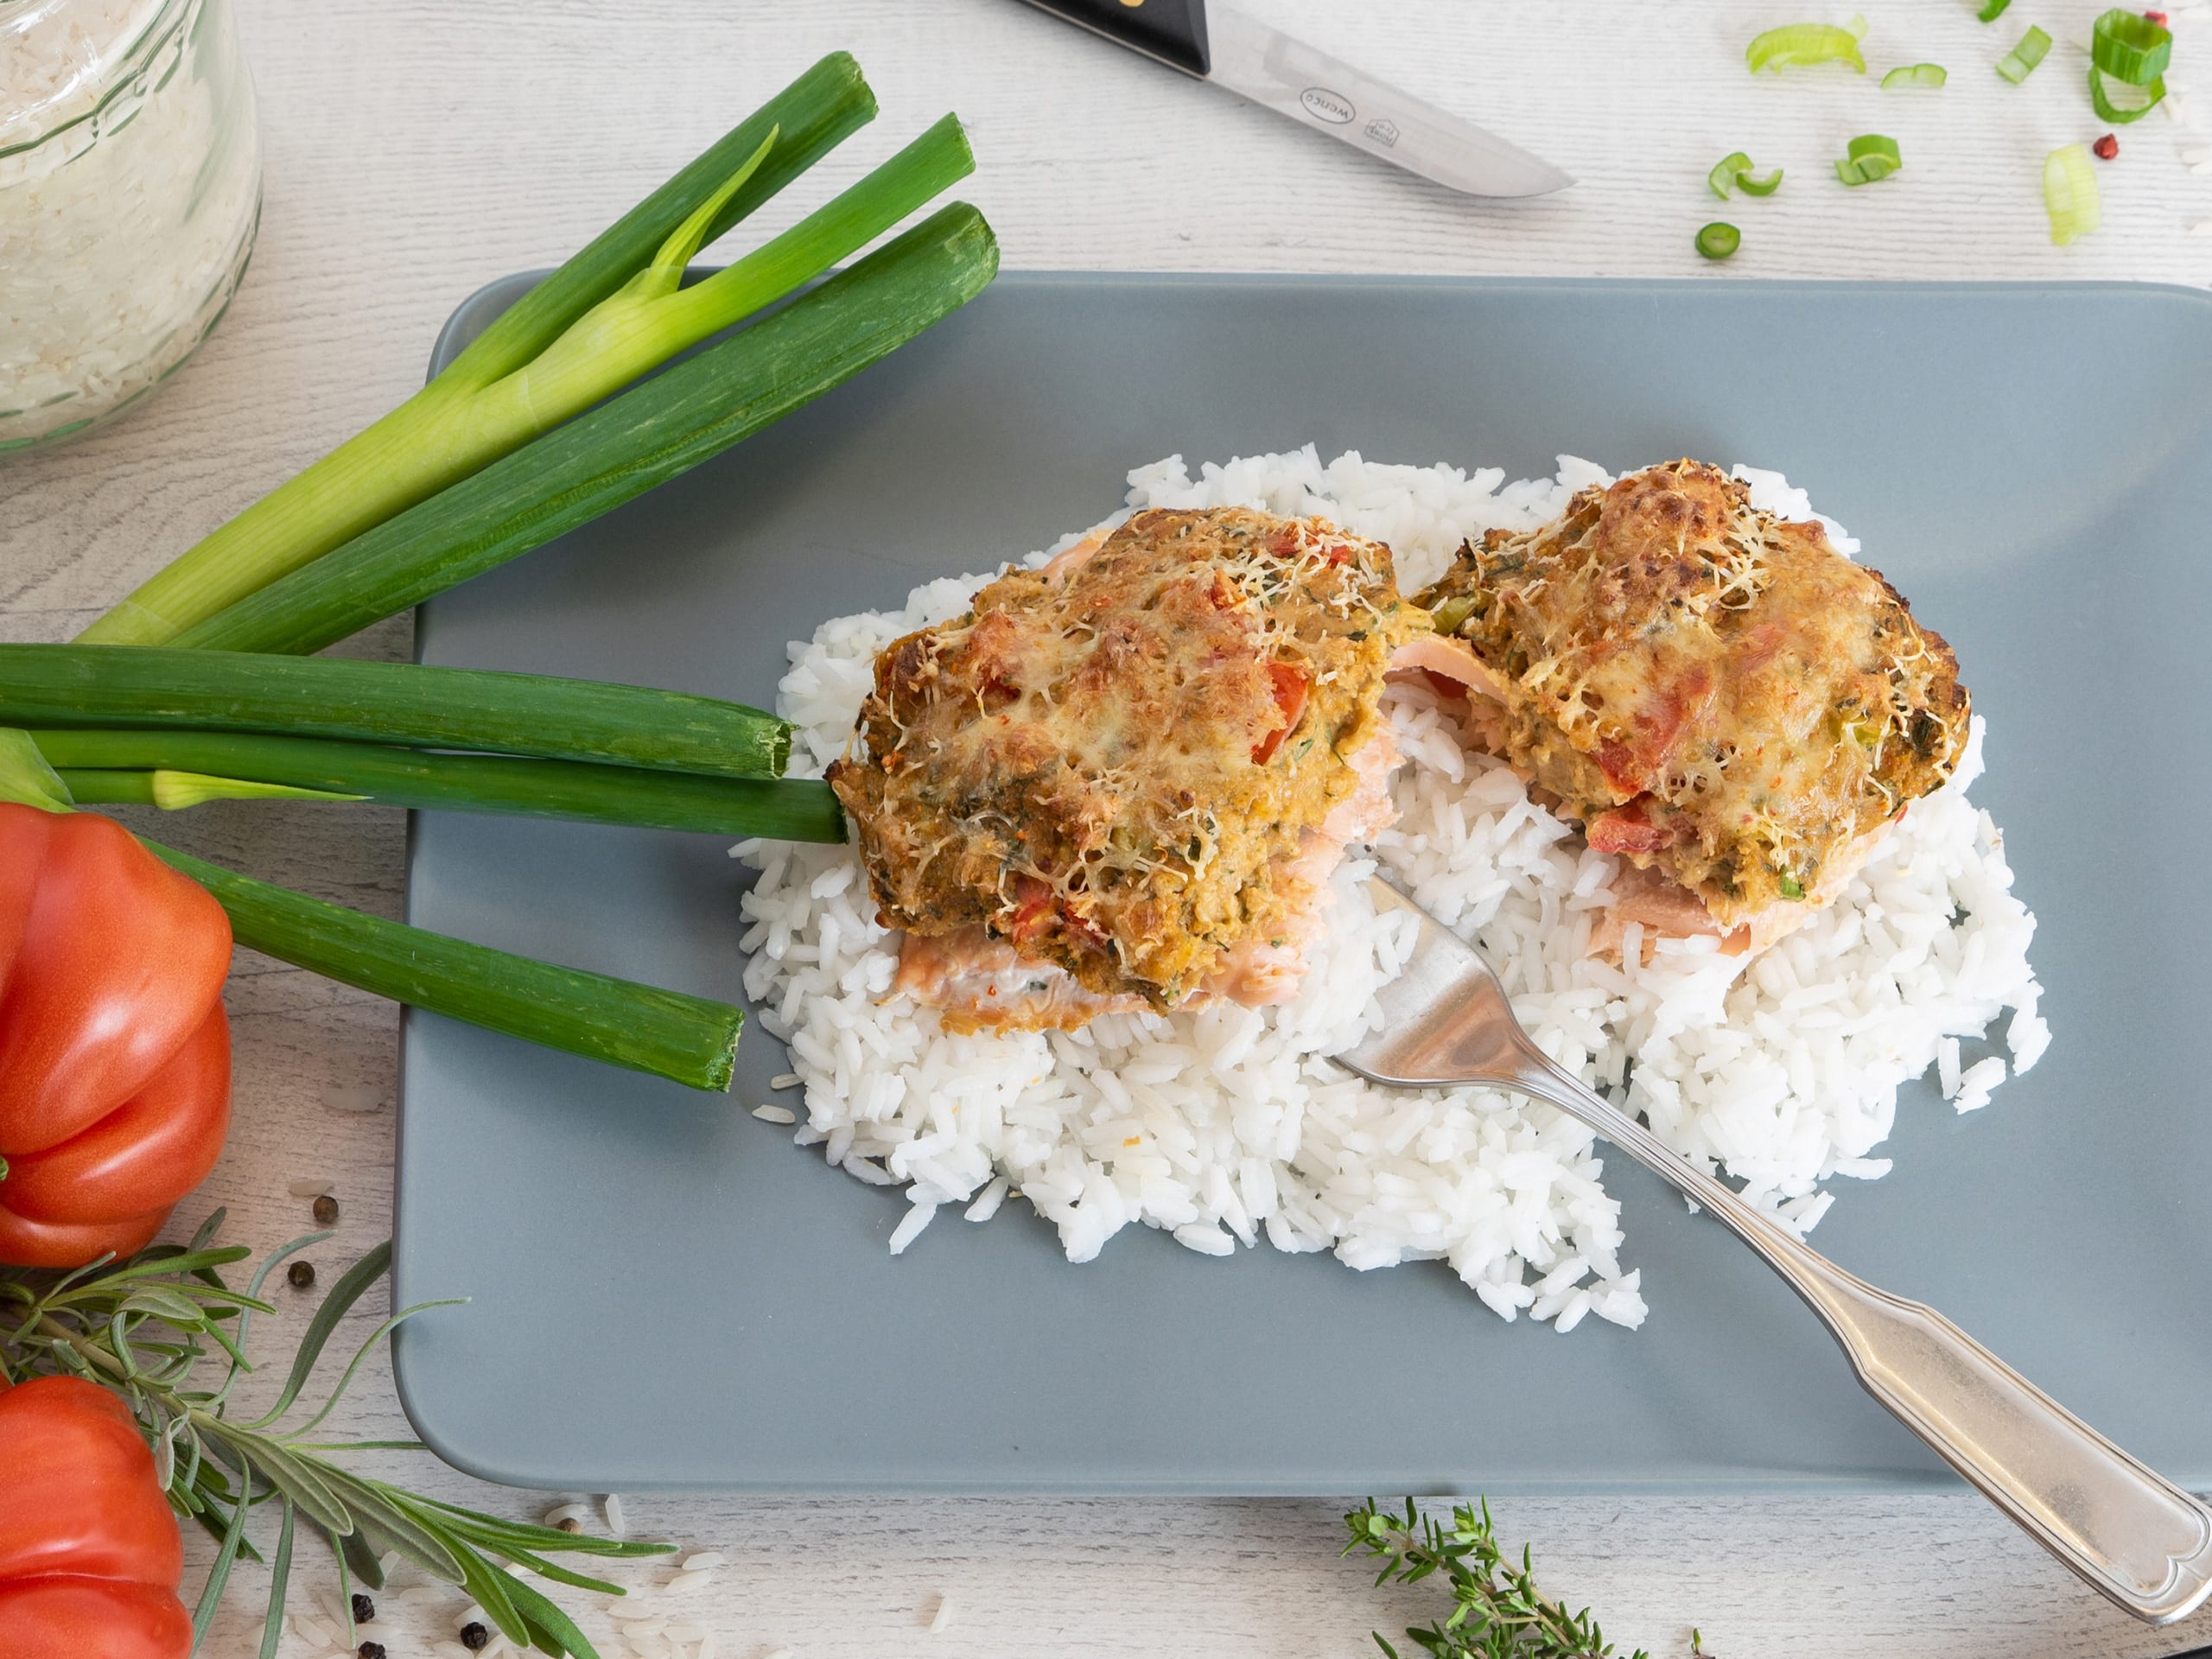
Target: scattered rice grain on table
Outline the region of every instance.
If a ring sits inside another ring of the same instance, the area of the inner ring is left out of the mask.
[[[1422,687],[1396,686],[1385,700],[1406,764],[1394,785],[1399,821],[1338,873],[1330,931],[1296,1000],[1278,1008],[1110,1015],[1076,1033],[953,1035],[906,996],[888,997],[897,958],[849,849],[749,841],[734,850],[760,873],[742,904],[747,986],[805,1090],[798,1140],[864,1181],[904,1186],[911,1205],[890,1246],[912,1248],[945,1205],[981,1223],[1015,1191],[1056,1228],[1071,1261],[1090,1261],[1123,1226],[1150,1224],[1200,1254],[1328,1250],[1359,1270],[1440,1258],[1495,1312],[1573,1327],[1589,1315],[1634,1327],[1647,1311],[1592,1134],[1551,1109],[1495,1091],[1391,1092],[1361,1083],[1321,1059],[1371,1028],[1374,992],[1402,963],[1408,940],[1374,915],[1357,883],[1379,865],[1486,952],[1536,1040],[1688,1155],[1739,1181],[1748,1198],[1802,1233],[1827,1211],[1834,1178],[1878,1179],[1900,1084],[1936,1067],[1959,1110],[1982,1106],[2008,1067],[1994,1054],[1964,1066],[1958,1039],[1977,1043],[2008,1008],[2012,1071],[2025,1071],[2050,1042],[2027,954],[2035,919],[2016,897],[1999,829],[1967,797],[1981,768],[1982,721],[1951,785],[1914,804],[1837,903],[1751,963],[1718,955],[1710,939],[1661,942],[1649,963],[1629,968],[1585,954],[1592,918],[1611,902],[1619,861],[1588,849],[1502,765],[1466,751],[1449,706]],[[1578,488],[1611,480],[1597,465],[1563,456],[1556,477],[1507,483],[1502,470],[1371,464],[1353,452],[1325,464],[1311,448],[1189,469],[1175,456],[1129,474],[1129,508],[1238,505],[1324,518],[1393,547],[1402,592],[1433,581],[1465,537],[1548,521]],[[778,707],[797,726],[791,772],[815,776],[843,749],[883,645],[963,610],[980,575],[923,584],[899,610],[835,618],[792,646]],[[1818,517],[1779,474],[1738,467],[1757,505],[1796,518]],[[1859,543],[1823,519],[1847,557]]]

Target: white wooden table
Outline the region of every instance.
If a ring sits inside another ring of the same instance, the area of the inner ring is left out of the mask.
[[[1905,95],[1835,73],[1752,80],[1740,54],[1751,34],[1821,8],[1656,0],[1248,0],[1250,8],[1536,149],[1582,181],[1544,201],[1490,205],[1447,196],[1004,0],[809,0],[772,10],[701,0],[243,0],[267,137],[266,211],[252,272],[218,336],[146,409],[71,448],[0,467],[0,639],[63,639],[161,562],[407,394],[448,310],[489,277],[559,259],[818,54],[853,49],[880,94],[884,119],[765,216],[771,229],[951,105],[968,121],[982,167],[966,191],[996,225],[1009,267],[1707,276],[1690,239],[1706,219],[1729,217],[1745,233],[1729,277],[2212,279],[2212,180],[2185,163],[2212,142],[2160,114],[2122,131],[2101,232],[2066,250],[2050,245],[2038,190],[2042,157],[2055,144],[2097,136],[2069,35],[2085,41],[2094,0],[2026,0],[1989,29],[1960,0],[1865,0],[1872,63],[1945,62],[1948,89]],[[715,1580],[656,1604],[717,1630],[721,1654],[1349,1656],[1432,1605],[1428,1595],[1376,1592],[1337,1554],[1342,1502],[632,1498],[631,1528],[729,1554]],[[1503,1530],[1535,1543],[1543,1578],[1573,1604],[1592,1603],[1615,1640],[1681,1655],[1694,1624],[1724,1656],[2142,1656],[2212,1642],[2212,1616],[2179,1632],[2145,1632],[2082,1590],[1980,1503],[1961,1496],[1903,1499],[1622,1497],[1504,1503]],[[238,1116],[227,1153],[191,1213],[226,1204],[234,1239],[266,1248],[308,1227],[293,1179],[327,1176],[343,1204],[340,1241],[315,1253],[326,1275],[389,1229],[396,1020],[390,1007],[243,955],[230,995],[238,1033]],[[343,902],[396,914],[403,880],[399,815],[213,808],[163,827],[165,837]],[[442,1496],[533,1516],[551,1500],[481,1487],[423,1458],[386,1456],[378,1465]],[[1828,172],[1847,137],[1873,130],[1900,138],[1906,168],[1878,188],[1845,192]],[[1780,195],[1720,207],[1704,190],[1707,166],[1736,148],[1791,175]],[[353,1433],[405,1433],[381,1361],[340,1414]],[[1999,83],[1988,66],[2031,21],[2062,41],[2024,88]],[[2179,15],[2176,88],[2201,73],[2212,130],[2212,15]],[[242,1570],[210,1652],[244,1652],[259,1576]],[[419,1652],[454,1603],[401,1608],[413,1633],[386,1637],[392,1657]],[[303,1318],[291,1310],[260,1332],[275,1358]],[[398,655],[406,638],[395,624],[365,645]],[[948,1628],[927,1630],[938,1596],[953,1599]]]

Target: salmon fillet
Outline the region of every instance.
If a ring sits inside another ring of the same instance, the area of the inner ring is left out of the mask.
[[[1255,1006],[1294,995],[1345,846],[1389,821],[1388,775],[1397,757],[1378,707],[1391,657],[1429,622],[1396,592],[1389,549],[1317,519],[1218,509],[1141,513],[1035,570],[1013,569],[980,591],[968,613],[899,639],[882,652],[851,746],[828,774],[851,821],[883,925],[905,931],[899,985],[959,1027],[1071,1027],[1109,1010],[1180,1007],[1221,998]]]

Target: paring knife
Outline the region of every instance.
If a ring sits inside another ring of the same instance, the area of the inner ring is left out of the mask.
[[[1555,191],[1574,181],[1569,175],[1479,127],[1380,82],[1344,63],[1225,5],[1198,0],[1027,0],[1029,3],[1193,77],[1209,80],[1370,154],[1458,191],[1490,197],[1533,196]]]

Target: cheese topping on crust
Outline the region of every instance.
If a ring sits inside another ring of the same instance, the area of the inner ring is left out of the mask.
[[[1141,512],[1094,548],[1075,549],[1042,570],[1013,569],[980,591],[966,614],[899,639],[881,652],[851,747],[827,774],[852,822],[883,923],[925,937],[969,930],[1066,973],[1084,992],[1170,1008],[1211,982],[1232,985],[1231,953],[1302,944],[1334,856],[1313,857],[1334,809],[1363,795],[1362,749],[1389,737],[1378,705],[1392,652],[1429,624],[1395,592],[1389,550],[1317,519],[1288,519],[1243,509]],[[982,1023],[1071,1023],[1046,1014]]]
[[[1916,620],[1882,575],[1836,553],[1819,524],[1787,521],[1751,507],[1746,486],[1705,464],[1684,460],[1580,492],[1560,520],[1532,533],[1491,532],[1421,598],[1440,629],[1467,645],[1486,671],[1475,703],[1497,752],[1555,798],[1594,847],[1669,876],[1696,895],[1724,931],[1832,894],[1863,858],[1872,834],[1948,778],[1967,742],[1970,703],[1948,645]]]

